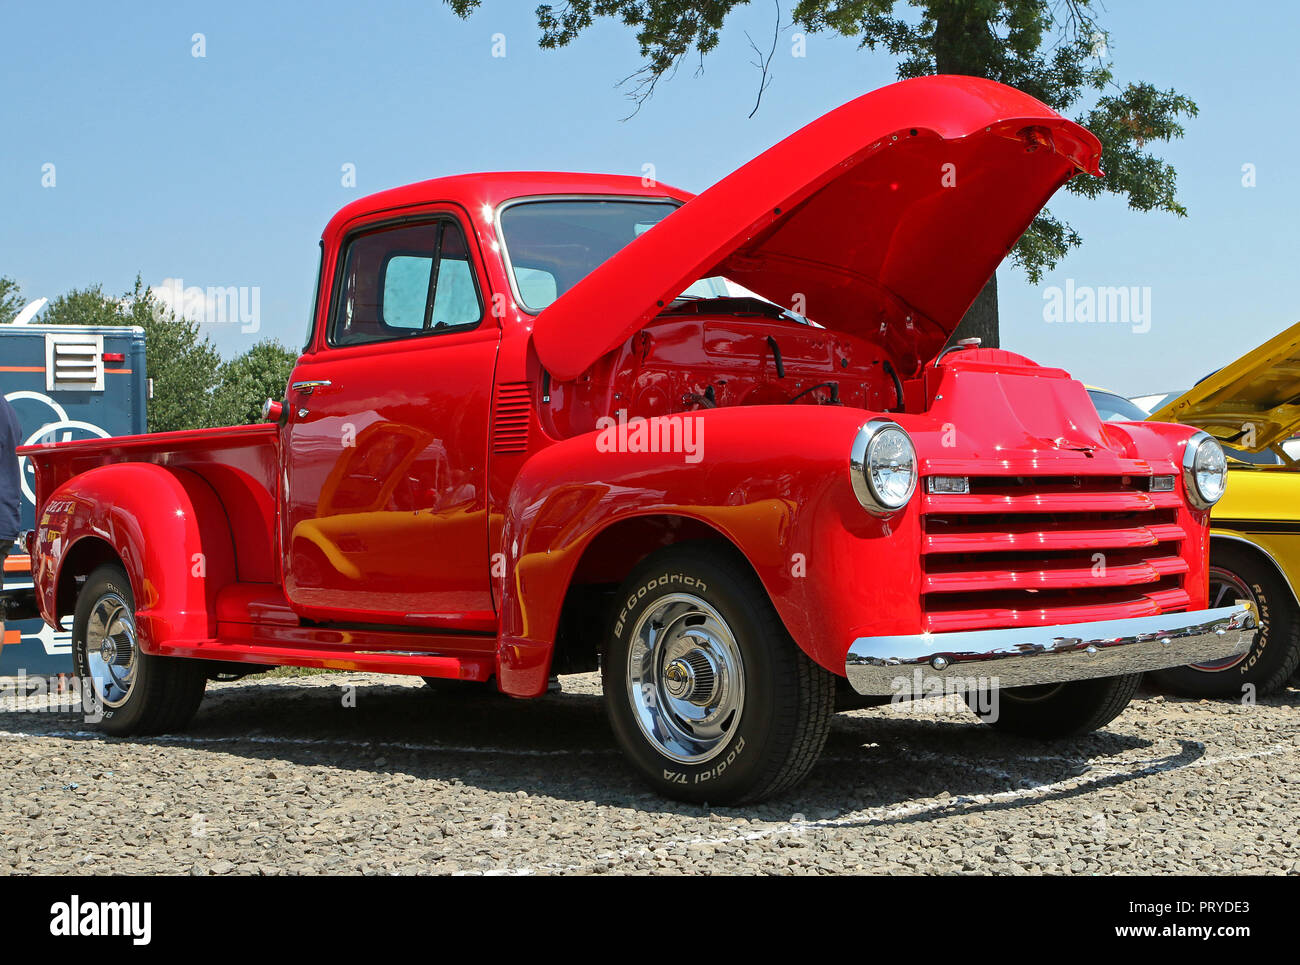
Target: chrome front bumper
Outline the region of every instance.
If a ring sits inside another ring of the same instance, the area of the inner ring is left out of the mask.
[[[864,637],[854,640],[846,658],[846,675],[855,692],[865,695],[914,695],[986,687],[1014,687],[1065,682],[1210,662],[1242,654],[1249,648],[1256,626],[1251,605],[1242,600],[1233,606],[1201,611],[1067,625],[896,636]]]

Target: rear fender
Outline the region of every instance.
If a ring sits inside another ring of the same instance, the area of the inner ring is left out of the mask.
[[[137,628],[143,652],[154,653],[162,641],[210,639],[216,635],[216,592],[237,578],[230,526],[223,506],[211,487],[193,471],[144,463],[120,463],[96,468],[76,476],[57,488],[45,503],[36,536],[33,578],[43,619],[56,628],[73,611],[75,594],[67,589],[82,573],[75,570],[99,564],[110,550],[123,565],[135,596]]]

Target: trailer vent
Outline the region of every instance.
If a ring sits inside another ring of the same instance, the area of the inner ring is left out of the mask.
[[[46,360],[46,391],[84,391],[103,392],[104,385],[103,336],[77,333],[46,333],[45,338]]]
[[[493,450],[497,453],[521,453],[527,451],[529,428],[531,417],[531,391],[528,382],[502,384],[498,385],[493,427]]]

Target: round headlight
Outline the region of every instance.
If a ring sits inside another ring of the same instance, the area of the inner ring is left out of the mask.
[[[1184,453],[1183,464],[1185,488],[1189,499],[1196,508],[1205,509],[1211,507],[1221,498],[1225,491],[1227,474],[1227,462],[1222,448],[1214,437],[1204,432],[1198,432],[1187,441]]]
[[[906,505],[915,490],[918,477],[917,457],[912,441],[904,429],[896,423],[886,420],[871,420],[858,430],[850,455],[850,476],[854,491],[860,503],[870,512],[880,514],[892,513]]]

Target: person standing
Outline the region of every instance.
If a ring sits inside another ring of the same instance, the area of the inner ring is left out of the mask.
[[[11,404],[0,394],[0,589],[4,588],[3,564],[19,533],[21,500],[20,472],[16,449],[21,440],[19,419]],[[0,651],[4,645],[4,612],[0,608]]]

